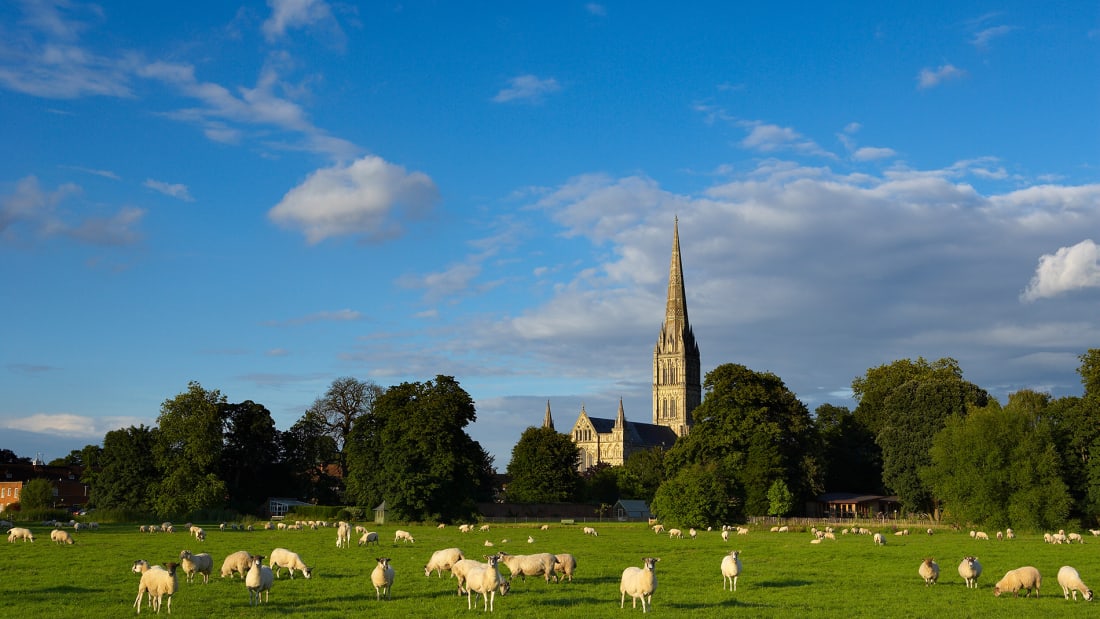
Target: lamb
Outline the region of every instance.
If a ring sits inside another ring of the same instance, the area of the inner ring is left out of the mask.
[[[14,527],[8,531],[8,542],[12,543],[16,540],[21,539],[25,542],[27,541],[34,542],[34,538],[33,534],[29,529],[21,527]]]
[[[66,544],[71,545],[75,543],[70,533],[62,529],[55,529],[51,531],[51,541],[60,544]]]
[[[555,581],[559,582],[566,577],[572,583],[574,573],[576,568],[576,559],[572,554],[564,553],[555,555],[556,562],[555,565]],[[559,572],[562,576],[557,576]]]
[[[358,545],[362,546],[364,545],[368,545],[372,543],[378,546],[379,542],[379,537],[377,532],[368,532],[363,533],[358,542]]]
[[[958,573],[965,581],[967,588],[978,588],[977,581],[982,572],[982,567],[975,556],[966,556],[960,563],[958,567]]]
[[[468,609],[472,609],[472,597],[475,592],[483,597],[485,601],[485,610],[492,612],[496,592],[503,580],[498,570],[499,557],[495,555],[486,555],[487,564],[479,564],[470,568],[465,578],[468,601]]]
[[[927,586],[936,584],[939,574],[939,567],[933,558],[925,558],[919,566],[918,572]]]
[[[234,572],[239,573],[243,580],[250,568],[252,560],[251,554],[247,551],[241,550],[228,555],[223,562],[221,569],[221,577],[233,576]]]
[[[679,539],[683,538],[683,531],[677,528],[668,529],[669,538],[672,539],[674,538]]]
[[[1025,597],[1029,597],[1033,589],[1038,599],[1041,582],[1041,576],[1038,570],[1031,566],[1026,566],[1008,571],[1005,575],[994,587],[994,592],[996,596],[1000,596],[1003,592],[1011,591],[1017,598],[1019,589],[1026,589]]]
[[[372,572],[371,577],[372,583],[376,590],[376,599],[381,600],[383,596],[388,600],[390,597],[390,592],[394,579],[394,569],[389,564],[390,558],[376,558],[377,564]]]
[[[170,562],[163,565],[167,569],[156,569],[150,568],[143,571],[134,605],[140,615],[142,598],[147,594],[152,607],[158,614],[163,602],[164,595],[168,597],[168,611],[170,615],[172,595],[178,590],[178,584],[175,573],[178,563]],[[140,567],[136,563],[135,568]]]
[[[590,527],[584,527],[583,532],[585,535],[598,536],[598,532],[594,528]]]
[[[652,594],[656,590],[657,582],[655,574],[655,565],[659,558],[645,557],[641,568],[632,566],[625,569],[622,574],[620,586],[621,597],[620,608],[624,607],[626,594],[632,596],[632,608],[636,608],[636,602],[641,599],[643,607],[643,613],[647,612],[647,604],[652,607]]]
[[[1077,592],[1080,592],[1085,601],[1091,601],[1093,598],[1093,592],[1083,583],[1077,570],[1070,566],[1062,566],[1059,571],[1057,577],[1058,583],[1062,587],[1065,599],[1069,599],[1072,591],[1073,600],[1076,601]]]
[[[880,533],[875,533],[873,536],[873,540],[876,545],[882,546],[886,544],[886,540],[884,536]]]
[[[736,591],[737,580],[742,570],[742,565],[739,558],[740,550],[735,550],[724,556],[721,562],[721,570],[723,578],[723,590],[725,590],[728,582],[730,591]]]
[[[245,577],[245,583],[250,595],[250,605],[257,605],[261,603],[261,594],[264,594],[263,602],[268,602],[271,588],[274,582],[274,574],[268,566],[262,565],[263,555],[252,555],[249,570]]]
[[[208,584],[209,578],[213,568],[213,558],[207,553],[193,554],[188,550],[183,550],[180,554],[181,565],[186,575],[186,581],[192,584],[195,573],[202,574],[204,584]]]
[[[280,574],[282,568],[288,568],[292,580],[295,570],[300,571],[307,579],[311,579],[312,568],[306,566],[297,553],[288,550],[284,548],[275,548],[271,553],[269,560],[269,564],[274,569],[274,573],[277,578]]]
[[[528,555],[512,555],[501,551],[497,556],[508,568],[510,572],[509,581],[513,580],[515,575],[520,575],[524,583],[527,575],[535,576],[542,575],[547,584],[554,575],[555,567],[557,561],[555,555],[548,553],[543,553]]]
[[[457,562],[464,559],[462,551],[458,548],[448,548],[446,549],[438,550],[434,552],[425,567],[425,577],[429,576],[434,569],[437,573],[437,577],[441,577],[441,571],[450,571],[453,565]]]
[[[394,543],[400,540],[404,542],[415,543],[415,541],[412,536],[408,531],[400,530],[396,530],[395,535]]]

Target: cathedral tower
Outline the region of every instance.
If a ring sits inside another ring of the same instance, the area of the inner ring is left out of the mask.
[[[669,427],[680,437],[688,433],[692,424],[692,411],[701,403],[701,367],[699,350],[688,319],[678,234],[678,218],[674,224],[674,232],[665,317],[654,351],[653,370],[653,424]]]

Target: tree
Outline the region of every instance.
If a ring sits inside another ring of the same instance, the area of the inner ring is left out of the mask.
[[[270,413],[264,406],[250,400],[241,403],[220,405],[220,414],[224,422],[224,441],[219,468],[221,477],[225,482],[230,503],[242,511],[255,511],[267,497],[279,494],[288,485],[284,468],[278,466],[278,432]]]
[[[742,515],[736,497],[742,495],[734,482],[723,475],[717,464],[692,463],[684,467],[673,477],[661,485],[652,501],[651,510],[660,520],[677,523],[682,526],[701,527],[714,526],[740,520]]]
[[[630,454],[625,463],[619,485],[622,492],[622,498],[645,500],[649,502],[653,500],[659,487],[666,479],[665,467],[664,463],[666,452],[660,446]]]
[[[221,408],[226,398],[217,390],[207,391],[195,380],[188,384],[188,390],[163,403],[158,418],[158,429],[154,434],[155,440],[153,458],[161,475],[153,505],[159,515],[183,514],[196,510],[224,505],[226,494],[225,482],[219,477],[223,443]]]
[[[1016,527],[1035,530],[1052,529],[1062,525],[1068,515],[1071,501],[1067,488],[1060,475],[1059,460],[1048,422],[1025,407],[1002,407],[992,399],[986,407],[972,408],[968,415],[948,418],[944,427],[934,438],[930,453],[930,464],[921,469],[921,473],[936,496],[940,499],[949,518],[958,523],[978,523],[994,528]]]
[[[0,449],[0,463],[11,464],[19,463],[22,464],[31,464],[31,458],[27,457],[21,457],[19,456],[9,449]]]
[[[792,510],[794,503],[794,498],[784,481],[780,479],[776,479],[768,491],[768,497],[769,505],[768,514],[772,516],[784,516]]]
[[[346,442],[357,419],[370,413],[375,403],[384,390],[375,383],[361,381],[351,377],[342,377],[333,381],[323,397],[316,399],[309,411],[324,420],[326,433],[333,438],[342,457],[339,462],[342,476],[346,476]]]
[[[453,377],[440,375],[435,380],[422,383],[406,383],[390,388],[375,402],[372,412],[357,419],[348,440],[347,496],[360,505],[372,506],[384,501],[398,519],[422,521],[449,521],[472,518],[476,513],[476,502],[492,499],[492,458],[465,431],[466,426],[477,419],[473,401]]]
[[[866,374],[853,380],[852,385],[853,397],[859,402],[855,412],[857,420],[877,435],[888,422],[884,408],[886,399],[897,389],[909,381],[936,378],[962,380],[962,371],[957,361],[951,358],[942,358],[934,362],[930,362],[919,356],[916,361],[905,359],[867,370]]]
[[[104,438],[102,452],[99,458],[99,469],[90,482],[89,502],[100,508],[120,509],[144,513],[152,513],[153,501],[160,474],[150,455],[153,451],[154,439],[152,429],[141,425],[107,432]]]
[[[71,450],[69,454],[63,457],[51,460],[48,464],[50,466],[83,466],[83,450]]]
[[[26,482],[20,492],[20,506],[22,510],[50,509],[54,506],[55,497],[54,488],[48,480],[40,478],[36,478]]]
[[[332,504],[338,502],[340,494],[340,480],[328,474],[329,465],[339,461],[340,456],[333,438],[327,434],[324,420],[315,412],[309,410],[287,431],[280,433],[278,440],[283,472],[281,476],[289,480],[285,493],[298,498],[323,504]]]
[[[769,507],[767,492],[776,479],[784,480],[798,501],[811,496],[821,490],[816,435],[808,410],[775,374],[764,372],[756,372],[738,364],[724,364],[707,373],[704,382],[705,399],[694,411],[695,428],[669,450],[665,459],[666,469],[675,474],[691,464],[715,463],[720,478],[732,480],[744,491],[744,510],[750,514],[765,514]]]
[[[577,492],[582,481],[578,472],[579,458],[577,447],[569,436],[545,427],[527,427],[512,450],[512,457],[506,471],[511,478],[507,488],[507,497],[510,502],[523,503],[541,503],[570,501]]]

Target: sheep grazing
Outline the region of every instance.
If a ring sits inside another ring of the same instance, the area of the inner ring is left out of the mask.
[[[169,615],[171,611],[171,605],[172,595],[179,589],[175,571],[179,564],[172,562],[164,564],[165,569],[159,569],[149,568],[143,571],[134,605],[139,615],[141,611],[141,603],[144,596],[148,595],[151,606],[158,614],[163,602],[163,598],[167,595],[168,601],[167,606]],[[135,568],[140,567],[135,563]]]
[[[180,554],[180,565],[183,569],[186,575],[186,581],[191,584],[196,573],[202,574],[204,584],[208,584],[209,578],[213,568],[213,558],[207,553],[193,554],[188,550],[183,550]]]
[[[689,537],[694,541],[697,537],[698,533],[693,527],[689,529]]]
[[[958,573],[965,581],[967,588],[978,588],[977,581],[982,572],[982,567],[976,557],[970,556],[966,556],[960,563],[958,567]]]
[[[252,555],[249,570],[245,577],[246,588],[248,589],[250,598],[250,605],[257,605],[261,603],[261,593],[264,596],[262,602],[269,602],[269,595],[274,582],[274,574],[268,566],[262,565],[263,555]]]
[[[51,541],[52,541],[58,544],[66,544],[71,545],[75,543],[70,533],[62,529],[55,529],[51,531]]]
[[[515,575],[520,575],[524,583],[527,575],[536,576],[542,575],[547,583],[554,577],[555,566],[557,562],[555,555],[548,553],[543,553],[528,555],[513,555],[503,552],[498,553],[499,561],[504,563],[510,571],[509,581],[513,580]]]
[[[979,540],[989,541],[989,537],[988,534],[982,531],[975,532],[974,539]]]
[[[1005,530],[1005,535],[1006,539],[1010,540],[1015,539],[1016,536],[1013,530],[1014,529],[1009,528]]]
[[[873,536],[873,540],[876,545],[883,546],[886,544],[886,540],[884,536],[880,533],[875,533]]]
[[[933,558],[925,558],[919,566],[918,572],[927,586],[936,584],[939,574],[939,567]]]
[[[1066,535],[1067,539],[1067,543],[1071,543],[1075,542],[1084,544],[1084,541],[1082,535],[1078,533],[1070,533]]]
[[[652,607],[652,594],[656,590],[657,582],[655,574],[655,565],[659,558],[645,557],[641,568],[632,566],[625,568],[622,574],[620,586],[621,597],[620,608],[625,606],[625,597],[629,594],[632,598],[632,608],[636,608],[636,603],[640,598],[643,608],[643,613],[647,612],[647,606]]]
[[[560,582],[567,577],[570,582],[572,582],[577,563],[575,558],[572,554],[564,553],[555,555],[556,562],[555,565],[555,582]]]
[[[445,549],[434,551],[425,568],[425,576],[428,577],[433,570],[437,572],[437,577],[441,577],[442,571],[450,571],[453,565],[464,558],[462,551],[458,548],[449,548]]]
[[[393,582],[395,573],[393,568],[389,563],[391,559],[384,557],[382,558],[376,558],[377,564],[371,574],[371,580],[376,590],[376,599],[380,601],[383,597],[388,600]]]
[[[661,524],[656,524],[651,527],[656,535],[664,532],[665,531],[665,527]]]
[[[394,542],[395,544],[398,540],[409,543],[416,543],[413,537],[408,531],[400,530],[396,530]]]
[[[360,546],[372,544],[379,545],[379,536],[377,532],[370,532],[368,531],[363,533],[358,542],[359,547]]]
[[[1093,600],[1093,592],[1083,582],[1077,570],[1070,566],[1062,566],[1059,571],[1057,577],[1058,583],[1062,588],[1065,599],[1070,599],[1071,593],[1075,602],[1079,591],[1086,602]]]
[[[1038,570],[1031,566],[1027,566],[1008,571],[1002,579],[995,584],[994,589],[995,596],[1000,596],[1002,593],[1011,591],[1016,598],[1020,589],[1026,590],[1025,597],[1029,597],[1033,589],[1038,599],[1041,582],[1041,576]]]
[[[21,527],[14,527],[8,531],[8,542],[12,543],[17,540],[21,539],[25,542],[29,541],[33,543],[34,539],[33,533],[29,529]]]
[[[683,538],[683,531],[677,528],[668,529],[669,538],[672,539],[674,538],[679,539]]]
[[[228,555],[223,562],[220,573],[222,578],[228,576],[232,577],[235,572],[240,574],[243,580],[250,568],[252,560],[251,555],[248,551],[241,550]]]
[[[338,523],[336,546],[339,548],[346,548],[350,547],[351,527],[349,523],[342,521]]]
[[[742,570],[742,565],[739,557],[740,551],[736,550],[724,556],[721,562],[721,570],[723,578],[723,590],[725,590],[728,583],[730,591],[736,591],[737,580]]]
[[[590,527],[584,527],[583,532],[585,535],[598,536],[598,532],[594,528]]]
[[[474,566],[467,571],[465,581],[468,600],[468,609],[472,609],[473,594],[476,593],[485,599],[485,610],[492,612],[496,592],[504,580],[498,570],[499,557],[495,555],[485,555],[487,563]]]
[[[195,537],[199,541],[205,541],[206,536],[205,532],[201,527],[195,526],[190,526],[189,531],[191,535]],[[171,527],[170,523],[167,527]]]
[[[729,537],[729,531],[727,530],[722,530],[721,535],[723,541],[728,541]]]
[[[295,570],[300,571],[306,579],[311,579],[312,568],[306,566],[297,553],[288,550],[284,548],[275,548],[271,553],[269,560],[269,564],[274,570],[275,577],[279,577],[282,568],[288,568],[291,579],[293,579]]]

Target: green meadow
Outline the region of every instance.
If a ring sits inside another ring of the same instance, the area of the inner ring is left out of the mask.
[[[1015,541],[974,541],[963,531],[888,537],[885,547],[876,547],[869,536],[839,535],[837,540],[812,545],[809,532],[772,533],[761,529],[723,542],[718,532],[701,532],[695,541],[654,534],[645,524],[595,523],[599,537],[583,536],[580,525],[553,524],[548,531],[531,524],[493,524],[488,532],[461,533],[455,526],[441,529],[425,525],[368,527],[380,532],[381,545],[365,547],[337,548],[334,528],[296,531],[219,531],[216,525],[204,524],[208,540],[200,543],[186,533],[139,533],[136,525],[102,525],[99,530],[74,532],[76,546],[53,545],[47,527],[31,526],[36,542],[3,543],[0,597],[17,616],[32,618],[117,617],[132,614],[139,578],[130,568],[137,558],[159,563],[177,561],[181,549],[211,553],[216,571],[209,584],[187,583],[180,570],[179,589],[172,600],[172,617],[250,617],[287,616],[342,619],[354,615],[438,618],[472,616],[465,597],[457,597],[454,579],[424,576],[423,567],[434,550],[459,546],[468,558],[480,558],[491,551],[573,553],[579,562],[574,582],[548,584],[539,579],[515,580],[508,596],[495,598],[495,613],[515,617],[596,617],[640,615],[642,607],[619,609],[619,578],[623,569],[651,556],[659,558],[652,613],[680,617],[796,617],[936,617],[1077,616],[1092,609],[1092,603],[1065,601],[1055,576],[1060,565],[1074,565],[1088,584],[1100,587],[1100,539],[1088,535],[1083,545],[1049,545],[1037,534],[1021,534]],[[240,549],[267,556],[276,546],[294,550],[313,570],[313,578],[277,579],[268,604],[252,608],[243,581],[218,576],[223,557]],[[992,587],[1006,570],[1032,564],[1044,575],[1040,599],[994,597]],[[369,575],[379,556],[389,557],[397,573],[391,600],[378,602]],[[724,553],[740,549],[744,572],[736,592],[724,591],[719,566]],[[978,556],[984,570],[977,590],[967,589],[956,572],[959,561],[967,554]],[[935,557],[942,573],[938,585],[926,587],[917,572],[922,558]],[[392,542],[396,527],[411,531],[415,544]]]

